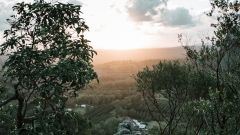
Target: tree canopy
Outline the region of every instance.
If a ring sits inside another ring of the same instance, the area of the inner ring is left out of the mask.
[[[186,51],[187,63],[185,64],[179,64],[175,62],[162,62],[154,66],[152,70],[146,68],[138,73],[135,78],[137,83],[138,89],[142,94],[149,108],[148,110],[153,113],[152,117],[159,123],[159,129],[154,129],[150,132],[164,135],[165,134],[217,134],[221,135],[236,134],[240,134],[240,113],[239,109],[240,98],[239,83],[240,85],[239,64],[240,50],[239,46],[240,30],[240,15],[239,13],[240,5],[239,1],[217,0],[210,1],[212,7],[211,11],[207,14],[208,16],[216,19],[216,23],[210,25],[215,28],[214,35],[211,37],[207,36],[201,41],[202,45],[198,49],[188,45],[183,45],[183,37],[180,33],[179,39]],[[157,99],[159,94],[163,94],[168,102],[168,107],[165,111]],[[186,64],[190,65],[190,70],[186,69]],[[154,114],[154,110],[161,116]]]
[[[89,44],[89,40],[85,39],[83,33],[89,29],[81,16],[81,5],[66,4],[58,2],[54,3],[50,3],[40,0],[30,4],[24,2],[16,4],[13,9],[17,13],[6,20],[10,24],[11,28],[4,31],[4,37],[7,40],[0,46],[1,50],[1,55],[7,55],[8,58],[4,64],[2,70],[7,81],[12,83],[13,89],[1,89],[0,118],[1,116],[0,133],[15,134],[34,134],[38,133],[47,134],[84,134],[91,125],[88,120],[80,115],[73,112],[69,112],[64,109],[65,103],[68,99],[77,96],[77,91],[85,88],[92,79],[97,79],[97,74],[93,71],[92,58],[96,53]]]

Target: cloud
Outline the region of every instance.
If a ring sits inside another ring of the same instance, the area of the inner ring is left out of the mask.
[[[78,0],[69,0],[68,3],[80,5],[83,5],[84,3]]]
[[[10,28],[10,26],[7,22],[6,19],[9,18],[11,17],[9,16],[14,14],[14,13],[12,9],[13,4],[12,6],[12,4],[7,5],[6,3],[2,2],[0,2],[0,8],[1,6],[0,11],[0,31],[7,30],[5,29]]]
[[[166,5],[167,4],[167,0],[129,0],[126,5],[125,7],[128,13],[130,18],[134,21],[138,22],[145,21],[152,21],[152,16],[158,14],[156,8],[162,5]]]
[[[194,21],[194,18],[190,13],[188,9],[182,7],[178,7],[178,8],[170,10],[167,9],[162,11],[162,12],[159,19],[161,20],[159,20],[163,25],[168,26],[195,26],[196,21]]]
[[[128,1],[125,7],[126,10],[130,19],[135,22],[140,23],[138,22],[143,22],[158,23],[163,26],[183,27],[191,27],[196,25],[196,21],[194,21],[195,17],[191,15],[189,9],[181,7],[177,7],[177,8],[171,10],[167,8],[167,4],[168,0],[128,0]]]

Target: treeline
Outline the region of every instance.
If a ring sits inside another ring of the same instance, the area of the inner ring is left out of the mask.
[[[127,72],[131,73],[135,73],[147,66],[150,67],[154,64],[156,64],[160,61],[170,61],[172,60],[158,59],[149,59],[147,60],[138,61],[126,60],[121,60],[108,62],[103,64],[96,65],[95,64],[94,69],[101,74],[101,72],[110,73],[115,73],[113,72],[122,73],[127,73]],[[182,62],[186,60],[182,59],[171,59],[174,60],[178,60]]]
[[[99,83],[96,81],[91,82],[90,85],[92,87],[86,87],[86,90],[134,90],[136,89],[135,84],[136,83],[133,77],[133,75],[147,66],[150,67],[154,64],[156,64],[160,61],[162,60],[158,59],[154,59],[152,60],[145,60],[137,62],[137,61],[128,60],[118,61],[114,61],[98,65],[94,65],[96,66],[94,68],[97,73],[99,77]],[[180,59],[179,61],[182,62],[186,60]]]
[[[85,90],[80,93],[80,96],[74,99],[69,100],[66,104],[66,107],[70,107],[71,108],[75,106],[75,104],[86,104],[94,106],[97,106],[105,104],[109,104],[115,101],[119,101],[123,100],[127,101],[127,104],[129,104],[133,102],[137,102],[137,101],[141,100],[141,94],[136,92],[135,90]]]
[[[99,122],[107,120],[107,119],[112,117],[113,116],[110,112],[114,110],[115,108],[116,107],[110,104],[106,104],[108,105],[101,105],[89,110],[88,111],[85,115],[88,119],[94,123],[99,123]]]

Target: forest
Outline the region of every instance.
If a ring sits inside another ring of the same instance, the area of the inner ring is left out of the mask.
[[[137,119],[145,123],[145,124],[149,123],[149,128],[153,128],[154,123],[149,112],[147,111],[147,107],[143,101],[141,93],[137,92],[135,83],[134,74],[135,74],[146,66],[150,66],[158,63],[161,59],[156,59],[154,60],[147,60],[139,61],[125,60],[108,62],[103,64],[99,64],[94,66],[94,70],[98,73],[99,77],[99,83],[96,81],[91,82],[89,87],[79,92],[79,97],[69,100],[66,104],[66,108],[73,108],[74,111],[84,114],[88,119],[94,123],[93,128],[91,132],[95,134],[104,135],[108,134],[110,135],[116,133],[117,131],[118,124],[122,122],[126,118],[124,117],[129,117],[133,119]],[[79,106],[83,104],[87,105],[86,108],[82,108]],[[109,122],[116,124],[108,124]],[[178,60],[183,62],[185,60]],[[162,102],[165,102],[164,98]]]
[[[240,37],[240,3],[236,1],[215,0],[210,2],[212,9],[206,15],[217,19],[210,25],[214,30],[214,36],[205,35],[201,40],[200,44],[193,45],[189,43],[189,37],[183,34],[178,35],[179,43],[185,51],[184,57],[170,59],[120,60],[113,60],[99,64],[93,64],[93,59],[97,54],[93,47],[89,45],[90,41],[85,38],[83,33],[89,29],[81,15],[81,5],[66,4],[58,2],[54,4],[40,0],[33,3],[17,3],[12,9],[17,13],[6,20],[12,28],[4,31],[5,42],[0,45],[2,56],[7,59],[2,63],[0,89],[0,134],[29,135],[35,134],[68,135],[117,135],[128,134],[167,135],[219,135],[240,134],[240,93],[239,89],[240,79],[239,61],[240,53],[239,47]]]

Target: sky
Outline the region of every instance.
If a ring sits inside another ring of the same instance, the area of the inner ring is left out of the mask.
[[[178,41],[178,34],[185,34],[190,39],[192,39],[192,43],[188,44],[196,44],[202,35],[211,32],[210,24],[212,23],[212,18],[207,17],[205,13],[209,12],[211,8],[209,0],[57,0],[60,2],[82,5],[82,16],[85,20],[86,24],[90,27],[90,30],[84,34],[87,39],[91,41],[90,45],[95,49],[124,49],[147,48],[160,48],[182,46]],[[4,42],[3,35],[4,30],[10,27],[6,22],[6,18],[13,14],[12,7],[16,2],[22,2],[22,0],[0,0],[0,44]],[[33,2],[33,0],[23,0],[26,2]],[[44,0],[48,2],[53,0]]]

